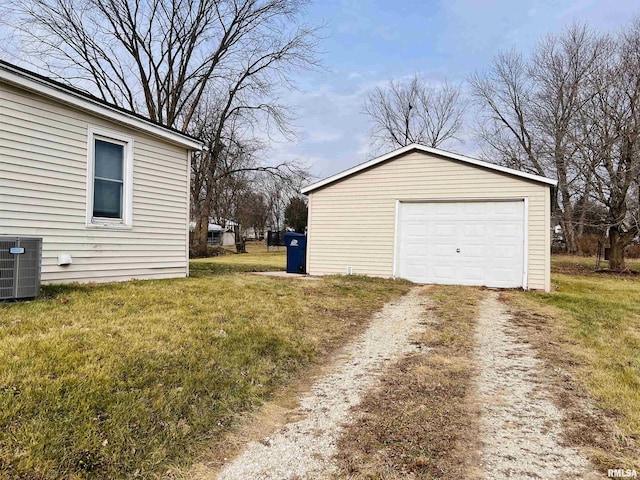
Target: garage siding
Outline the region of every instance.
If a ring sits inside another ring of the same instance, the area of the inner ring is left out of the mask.
[[[550,288],[549,268],[550,228],[549,221],[550,193],[547,185],[454,160],[440,157],[422,152],[413,152],[382,163],[309,193],[309,238],[307,264],[308,272],[313,275],[345,274],[349,265],[354,273],[388,277],[392,277],[395,241],[396,201],[411,200],[456,200],[475,199],[528,198],[528,288],[546,290]]]
[[[0,235],[30,235],[43,237],[42,281],[47,282],[64,282],[111,281],[141,278],[185,277],[188,273],[188,181],[189,167],[187,150],[138,131],[67,106],[63,104],[0,82],[0,160],[2,187],[0,194]],[[87,141],[89,124],[133,137],[133,225],[131,229],[88,228],[86,224],[87,168]],[[58,253],[71,253],[74,264],[62,267],[57,265]]]

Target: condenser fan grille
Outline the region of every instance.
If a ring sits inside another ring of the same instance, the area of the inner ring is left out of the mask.
[[[0,236],[0,300],[27,298],[35,297],[39,294],[40,284],[41,265],[42,239],[34,237],[7,237]]]

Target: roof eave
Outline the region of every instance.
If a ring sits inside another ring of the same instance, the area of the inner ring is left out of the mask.
[[[302,188],[301,191],[305,195],[325,186],[389,160],[415,150],[463,162],[517,177],[553,186],[557,186],[557,180],[552,179],[504,167],[461,155],[418,144],[411,144],[388,153],[353,167],[344,171]]]
[[[201,142],[142,119],[136,116],[101,103],[97,103],[72,91],[64,89],[34,76],[29,75],[25,72],[12,69],[4,63],[0,69],[0,80],[34,92],[96,115],[144,132],[174,144],[193,150],[200,150],[204,147]]]

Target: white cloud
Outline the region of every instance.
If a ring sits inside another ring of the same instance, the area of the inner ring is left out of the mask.
[[[332,40],[327,58],[327,65],[335,70],[304,76],[304,92],[288,93],[288,101],[298,109],[300,137],[296,142],[281,145],[273,151],[274,158],[301,159],[312,164],[312,172],[319,177],[331,175],[376,156],[369,137],[370,124],[361,109],[368,93],[376,86],[385,86],[391,78],[400,79],[420,73],[436,86],[446,78],[452,82],[462,82],[467,75],[477,69],[483,70],[497,52],[514,47],[526,54],[538,38],[549,32],[558,31],[572,19],[566,15],[581,15],[578,19],[591,22],[595,28],[616,28],[627,21],[634,12],[640,13],[637,1],[620,0],[612,10],[610,2],[595,2],[591,0],[532,0],[528,2],[515,2],[509,0],[441,0],[415,14],[422,20],[418,24],[409,19],[402,24],[408,28],[395,30],[398,37],[389,42],[381,38],[390,33],[385,28],[393,24],[387,18],[391,13],[381,7],[377,11],[356,0],[337,0],[324,3],[332,20],[329,24]],[[462,143],[449,143],[444,147],[476,157],[482,152],[472,131],[473,112],[468,112],[468,128],[460,134]],[[411,7],[399,5],[393,11]]]
[[[344,134],[344,132],[332,130],[323,130],[318,129],[307,132],[305,136],[307,141],[314,143],[333,142],[339,140]]]
[[[386,83],[386,80],[372,78],[372,73],[351,72],[359,76],[337,73],[328,73],[317,77],[325,82],[314,88],[309,88],[304,92],[294,92],[288,96],[289,102],[296,107],[298,119],[297,125],[300,135],[298,141],[278,144],[270,151],[270,157],[274,162],[281,161],[301,160],[310,163],[312,174],[319,178],[329,176],[370,158],[368,133],[369,125],[366,117],[362,112],[362,106],[367,94],[373,86]],[[342,80],[350,76],[349,81]]]
[[[384,153],[375,148],[369,134],[370,126],[367,116],[363,112],[363,104],[370,91],[377,86],[385,87],[390,80],[373,71],[357,72],[360,77],[357,82],[353,76],[349,81],[341,80],[350,76],[336,72],[319,75],[316,79],[323,80],[322,84],[303,92],[295,92],[289,95],[289,101],[297,108],[299,136],[296,142],[282,143],[272,150],[271,157],[273,161],[304,161],[310,164],[313,175],[320,178],[332,175]],[[462,144],[453,142],[446,146],[463,153],[468,147],[475,148],[471,131],[460,134],[464,139]],[[439,71],[425,71],[420,73],[436,85],[443,81],[444,75]],[[399,72],[398,78],[409,78],[414,74]]]

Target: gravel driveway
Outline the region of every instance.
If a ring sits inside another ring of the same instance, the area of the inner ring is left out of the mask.
[[[249,479],[325,479],[333,470],[330,459],[336,452],[335,443],[343,423],[348,420],[350,408],[358,404],[364,392],[370,387],[386,365],[415,348],[411,340],[414,334],[422,329],[424,297],[419,293],[420,288],[415,288],[398,301],[387,304],[372,320],[370,326],[333,361],[329,374],[314,384],[309,395],[302,399],[299,409],[303,419],[286,425],[273,435],[258,442],[249,443],[245,451],[222,470],[217,478],[226,480]]]
[[[593,470],[583,452],[563,444],[561,434],[563,414],[552,402],[541,366],[532,347],[521,341],[511,317],[495,291],[487,291],[477,319],[475,340],[477,345],[475,355],[477,364],[476,399],[480,411],[479,431],[481,466],[485,479],[513,479],[600,478]],[[319,379],[301,401],[293,421],[283,426],[271,436],[247,444],[243,452],[224,466],[217,478],[222,480],[315,479],[329,478],[335,471],[331,458],[336,454],[336,442],[344,425],[349,422],[350,409],[360,403],[363,396],[390,363],[417,348],[411,339],[426,328],[428,317],[425,311],[426,298],[421,287],[416,287],[401,299],[386,305],[383,310],[374,316],[367,330],[345,347],[329,366],[328,374]]]
[[[591,469],[585,456],[575,449],[563,445],[561,438],[562,414],[552,402],[543,379],[540,360],[536,359],[533,349],[516,337],[510,324],[511,317],[503,304],[499,301],[497,292],[489,292],[481,305],[476,334],[478,367],[477,390],[481,411],[482,466],[487,479],[515,479],[600,478]]]

